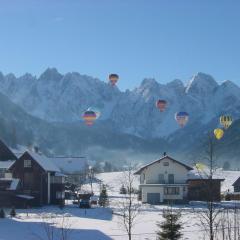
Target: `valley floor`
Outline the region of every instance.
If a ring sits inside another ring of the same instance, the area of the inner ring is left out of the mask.
[[[123,240],[128,239],[126,233],[122,230],[118,213],[118,199],[122,197],[119,193],[120,183],[121,173],[106,173],[98,175],[98,178],[103,180],[103,182],[108,183],[108,193],[110,200],[110,208],[103,208],[97,207],[85,210],[80,209],[69,201],[63,211],[57,207],[49,206],[41,208],[26,210],[17,210],[17,216],[13,218],[0,219],[0,240],[57,240],[61,239],[68,240],[111,240],[109,239]],[[140,213],[138,216],[134,230],[133,240],[156,240],[156,223],[162,220],[162,210],[167,206],[160,206],[142,205]],[[203,229],[199,224],[199,216],[198,211],[204,211],[204,207],[197,203],[193,207],[192,205],[182,206],[175,206],[182,211],[182,217],[183,227],[182,231],[184,235],[182,239],[196,240],[201,239],[205,239],[205,233]],[[99,184],[93,184],[94,192],[98,193]],[[65,238],[60,238],[60,235],[65,235]],[[55,238],[50,238],[51,233]],[[89,184],[84,187],[89,188]],[[68,229],[62,231],[62,228]],[[5,212],[9,212],[8,208]]]

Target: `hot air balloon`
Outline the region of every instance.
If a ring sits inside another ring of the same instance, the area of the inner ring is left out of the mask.
[[[101,114],[100,110],[94,107],[90,107],[86,110],[88,111],[92,111],[95,112],[96,116],[96,120],[97,119],[99,118]]]
[[[109,77],[109,81],[112,86],[115,86],[119,78],[120,77],[116,74],[110,74]]]
[[[220,140],[223,136],[224,135],[224,131],[222,129],[218,128],[214,130],[214,134],[216,138],[216,139]]]
[[[88,110],[84,112],[82,116],[82,117],[84,120],[86,124],[86,125],[90,126],[93,125],[94,121],[96,120],[97,116],[95,112],[90,110]]]
[[[195,165],[197,170],[199,171],[203,171],[206,167],[204,164],[200,163],[196,163],[196,165]]]
[[[162,112],[165,110],[167,103],[167,101],[165,100],[159,99],[156,103],[156,107]]]
[[[220,124],[226,129],[228,129],[232,123],[233,121],[232,117],[229,115],[224,115],[220,117]]]
[[[186,112],[179,112],[175,114],[175,118],[178,123],[181,127],[184,127],[187,123],[189,119],[189,114]]]

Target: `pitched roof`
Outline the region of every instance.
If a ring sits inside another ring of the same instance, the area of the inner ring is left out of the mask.
[[[0,169],[9,169],[11,165],[15,162],[15,160],[11,160],[3,161],[0,160]]]
[[[50,158],[54,164],[64,172],[64,173],[69,174],[77,173],[82,172],[86,169],[87,165],[87,162],[85,158],[83,157],[68,157],[60,156],[58,157],[52,157]]]
[[[41,154],[34,152],[30,151],[26,151],[23,155],[25,154],[29,154],[45,171],[56,172],[61,172],[59,168],[52,162],[50,158],[48,158],[42,154]]]
[[[0,138],[0,160],[4,160],[2,161],[9,160],[17,160],[17,159],[16,155],[12,152],[11,148],[9,148]]]
[[[234,186],[240,186],[240,177],[231,185]]]
[[[163,160],[168,159],[169,159],[181,165],[187,169],[188,170],[193,170],[193,168],[183,163],[172,158],[167,155],[163,157],[150,163],[146,165],[145,165],[138,170],[133,174],[137,174],[135,175],[140,174],[141,174],[142,171],[148,167]]]

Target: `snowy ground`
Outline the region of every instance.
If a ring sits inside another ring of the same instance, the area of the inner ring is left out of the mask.
[[[121,230],[120,217],[117,215],[118,211],[117,201],[122,197],[119,193],[119,190],[123,177],[122,173],[103,173],[96,177],[108,185],[108,192],[110,200],[110,208],[95,208],[86,210],[80,209],[75,205],[73,205],[69,202],[63,211],[56,207],[50,206],[42,208],[27,210],[17,210],[17,217],[11,218],[0,219],[0,240],[61,240],[60,234],[62,226],[68,229],[63,232],[68,236],[65,240],[106,240],[110,239],[123,240],[127,239],[125,232]],[[156,240],[156,222],[162,220],[161,213],[166,206],[158,206],[142,205],[141,210],[136,222],[133,240]],[[203,239],[204,233],[201,226],[198,225],[199,219],[197,212],[204,209],[197,205],[193,211],[193,206],[176,206],[182,213],[182,221],[184,225],[183,231],[184,235],[183,239],[196,240]],[[220,177],[227,178],[223,186],[224,191],[230,188],[232,183],[240,174],[240,172],[226,172],[218,173]],[[97,194],[99,191],[99,183],[93,183],[93,189]],[[46,232],[53,232],[56,238],[48,238]],[[89,183],[84,189],[90,189]],[[136,177],[135,185],[139,184]]]

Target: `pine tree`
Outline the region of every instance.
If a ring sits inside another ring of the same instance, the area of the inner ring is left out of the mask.
[[[120,189],[120,194],[127,194],[127,190],[123,184]]]
[[[160,229],[161,230],[157,231],[157,240],[177,240],[181,238],[182,234],[180,231],[182,227],[180,222],[181,214],[179,213],[175,213],[171,210],[173,209],[168,209],[163,212],[163,217],[165,220],[165,221],[161,223],[157,223],[157,225]]]
[[[3,209],[1,209],[0,212],[0,218],[5,218],[5,213]]]
[[[99,198],[99,205],[103,207],[106,207],[108,204],[108,197],[107,190],[105,185],[103,185]]]
[[[13,207],[10,212],[10,216],[12,217],[15,217],[16,215],[15,207]]]

